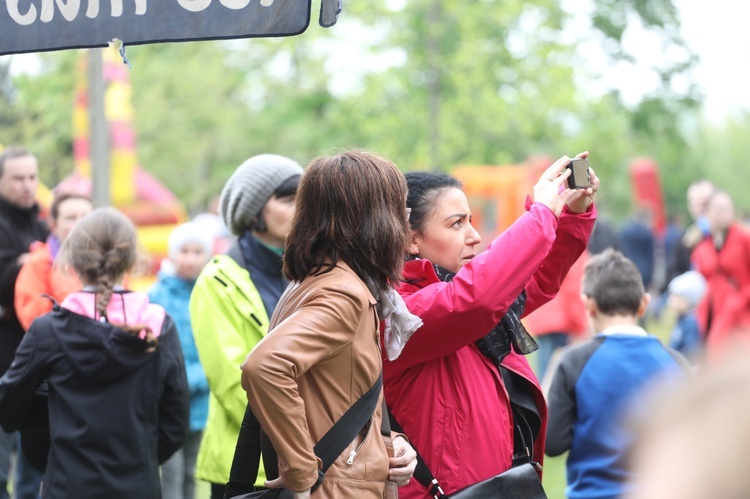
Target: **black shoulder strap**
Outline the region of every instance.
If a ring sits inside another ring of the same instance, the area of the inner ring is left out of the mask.
[[[335,460],[356,437],[374,413],[382,387],[382,373],[373,385],[358,401],[354,403],[314,447],[314,453],[321,459],[323,474],[332,465]]]
[[[413,474],[414,478],[427,489],[430,495],[436,499],[447,497],[440,486],[440,485],[413,444],[412,446],[417,454],[417,465]],[[390,422],[390,427],[397,432],[404,433],[403,429],[389,410],[388,415]]]
[[[355,438],[374,413],[382,387],[382,373],[371,388],[356,401],[331,428],[314,447],[314,454],[322,460],[322,468],[319,472],[319,478],[313,489],[320,485],[327,470]],[[232,497],[252,490],[257,477],[261,452],[261,426],[248,404],[241,425],[230,473],[229,481],[226,486],[225,497]]]

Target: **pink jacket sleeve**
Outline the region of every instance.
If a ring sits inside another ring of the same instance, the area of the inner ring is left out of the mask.
[[[524,315],[529,314],[552,299],[558,291],[562,282],[569,270],[586,249],[588,242],[596,217],[596,211],[593,205],[587,212],[580,214],[573,214],[565,208],[559,219],[554,243],[541,264],[526,287],[527,299]]]
[[[585,249],[595,218],[594,208],[583,214],[564,213],[558,220],[548,207],[534,203],[528,211],[489,245],[487,249],[462,268],[451,282],[433,283],[414,292],[403,292],[402,296],[411,312],[421,317],[424,323],[409,340],[400,357],[392,363],[394,368],[403,369],[451,354],[487,334],[501,319],[522,290],[527,290],[527,309],[533,310],[555,295],[568,269]]]

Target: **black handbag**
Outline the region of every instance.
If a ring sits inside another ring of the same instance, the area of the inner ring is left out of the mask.
[[[488,479],[461,489],[449,495],[444,494],[436,479],[434,484],[430,484],[430,489],[435,488],[434,498],[465,499],[495,498],[502,499],[547,499],[535,467],[530,462],[525,464],[513,467],[502,473]]]
[[[225,489],[225,499],[292,499],[294,493],[285,488],[275,489],[255,490],[254,483],[257,477],[262,447],[265,468],[267,472],[271,471],[278,476],[274,452],[267,437],[263,436],[260,424],[248,404],[241,426],[230,472],[230,477]],[[322,468],[318,472],[318,480],[312,488],[313,493],[322,482],[326,471],[356,437],[375,411],[382,387],[382,373],[371,388],[356,401],[321,439],[314,447],[314,454],[322,460]]]
[[[448,495],[443,490],[439,482],[429,469],[419,453],[417,453],[418,462],[413,476],[427,489],[431,497],[435,499],[548,499],[536,469],[542,469],[539,464],[528,459],[523,464],[514,459],[514,466],[504,472],[477,483],[470,485]],[[400,431],[397,423],[391,416],[391,425],[396,431]]]

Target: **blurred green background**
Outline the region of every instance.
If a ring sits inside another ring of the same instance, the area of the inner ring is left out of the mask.
[[[232,171],[247,157],[267,151],[287,155],[305,164],[315,156],[338,147],[363,147],[389,157],[404,170],[431,168],[449,170],[458,165],[515,165],[535,154],[557,157],[589,149],[593,166],[603,181],[598,203],[612,218],[621,219],[631,212],[632,194],[627,165],[636,157],[647,156],[658,162],[669,213],[686,215],[683,193],[692,179],[707,176],[734,195],[741,211],[749,208],[750,175],[735,175],[750,151],[748,114],[742,110],[720,121],[708,120],[701,105],[704,93],[693,77],[698,58],[681,36],[679,14],[674,0],[485,0],[478,2],[453,2],[446,0],[385,0],[381,2],[346,2],[338,23],[329,30],[315,25],[318,2],[313,2],[313,22],[305,34],[290,38],[161,44],[127,47],[140,165],[164,183],[195,213],[219,190]],[[25,144],[39,156],[43,183],[53,186],[72,171],[72,119],[76,66],[82,51],[71,50],[28,56],[0,56],[0,144]],[[632,52],[634,38],[659,58],[645,62]]]

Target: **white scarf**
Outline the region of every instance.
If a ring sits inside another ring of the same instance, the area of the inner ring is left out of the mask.
[[[398,358],[408,340],[423,323],[422,319],[410,313],[403,299],[394,289],[389,287],[387,291],[381,291],[369,277],[367,283],[368,288],[377,301],[376,309],[380,318],[384,321],[385,326],[384,333],[384,342],[388,359],[392,361]]]

